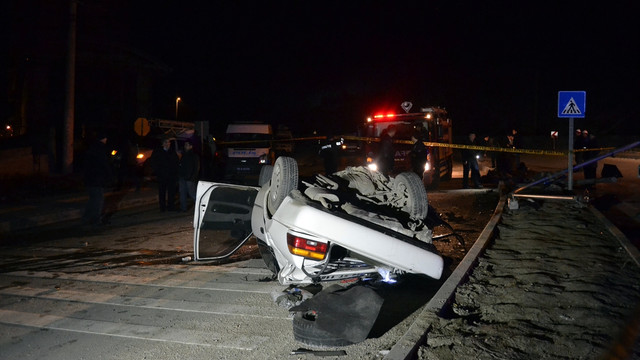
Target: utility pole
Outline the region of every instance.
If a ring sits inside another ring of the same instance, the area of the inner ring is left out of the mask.
[[[66,96],[64,116],[62,155],[62,174],[70,174],[73,170],[74,131],[75,111],[75,73],[76,51],[77,0],[70,0],[70,24],[68,38],[67,75],[65,92]]]

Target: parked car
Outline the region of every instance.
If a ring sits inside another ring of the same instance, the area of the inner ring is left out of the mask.
[[[274,165],[265,165],[260,173],[259,187],[200,181],[198,185],[196,206],[194,212],[194,260],[219,260],[230,256],[244,244],[252,234],[256,236],[260,252],[268,268],[275,273],[280,284],[306,284],[345,279],[376,279],[393,282],[397,276],[406,273],[423,274],[435,279],[441,278],[444,262],[431,242],[432,233],[425,223],[428,209],[427,193],[419,176],[411,172],[401,173],[394,177],[388,177],[365,167],[350,168],[327,176],[317,174],[314,183],[299,182],[297,162],[292,158],[279,156]]]

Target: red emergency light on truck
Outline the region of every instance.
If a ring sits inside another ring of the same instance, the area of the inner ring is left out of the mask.
[[[396,134],[393,138],[395,152],[393,174],[409,171],[418,172],[426,186],[437,187],[441,179],[446,180],[451,178],[453,165],[452,156],[452,147],[427,146],[427,151],[424,155],[424,167],[416,171],[412,165],[412,150],[414,146],[412,136],[420,135],[421,141],[426,142],[452,144],[452,123],[445,109],[437,107],[420,108],[420,112],[408,113],[381,112],[367,118],[365,126],[365,134],[369,139],[364,147],[367,158],[367,165],[371,168],[376,168],[380,147],[380,139],[383,133],[393,124],[396,129]]]

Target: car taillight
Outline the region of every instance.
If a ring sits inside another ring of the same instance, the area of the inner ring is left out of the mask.
[[[288,233],[287,234],[287,242],[290,253],[312,259],[317,260],[323,260],[326,255],[328,247],[327,243],[317,241],[308,239]]]

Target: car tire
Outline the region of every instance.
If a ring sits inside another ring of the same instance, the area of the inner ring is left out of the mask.
[[[261,168],[259,176],[258,185],[261,187],[269,182],[271,179],[273,171],[273,166],[271,165],[263,165]]]
[[[293,322],[293,332],[295,340],[306,345],[317,347],[339,347],[353,344],[353,342],[346,340],[341,336],[331,332],[318,328],[315,322],[315,314],[312,310],[305,312],[299,312],[294,315]]]
[[[266,243],[261,240],[257,240],[258,249],[260,254],[268,269],[272,272],[277,275],[280,269],[274,253],[272,248],[267,245]]]
[[[426,218],[428,211],[428,200],[425,187],[418,175],[412,172],[405,172],[398,174],[395,178],[395,184],[394,189],[400,197],[406,196],[407,198],[406,204],[402,208],[403,211],[409,214],[411,218],[422,219]]]
[[[297,189],[298,183],[298,166],[295,159],[288,157],[279,157],[275,162],[273,169],[267,202],[267,207],[272,215],[278,208],[291,191]]]

